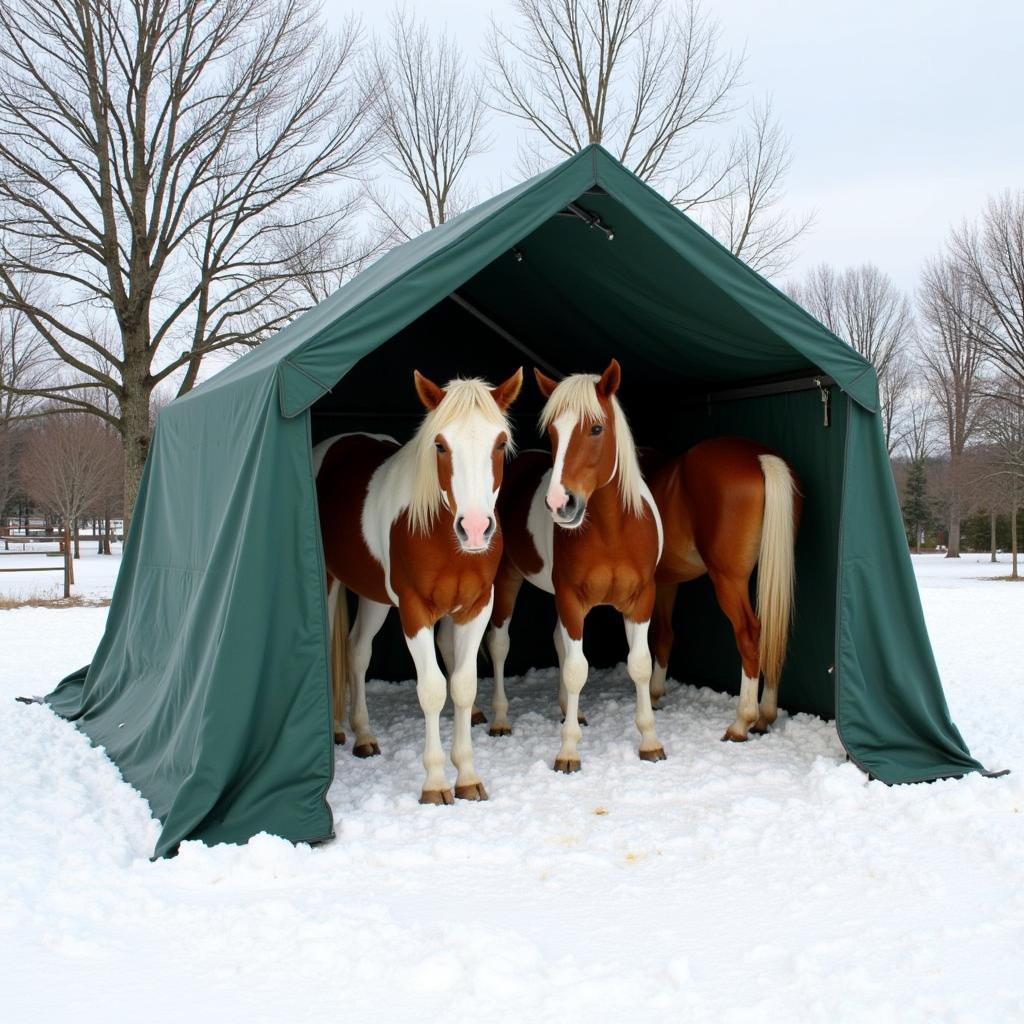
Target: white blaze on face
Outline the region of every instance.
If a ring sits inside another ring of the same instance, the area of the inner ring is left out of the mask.
[[[556,444],[550,483],[546,498],[549,511],[556,512],[568,502],[568,494],[562,482],[562,476],[569,442],[577,423],[577,416],[565,411],[553,421]]]
[[[488,547],[493,529],[495,503],[499,488],[495,486],[492,457],[498,437],[503,428],[476,412],[462,421],[445,429],[443,435],[450,452],[452,470],[451,491],[455,506],[452,510],[457,525],[461,525],[466,537],[461,543],[468,550],[484,550]]]

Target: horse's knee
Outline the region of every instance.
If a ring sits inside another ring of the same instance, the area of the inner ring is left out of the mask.
[[[650,652],[646,646],[638,650],[631,651],[627,659],[627,671],[632,681],[637,684],[642,685],[649,682],[652,672],[652,660]]]
[[[443,708],[446,697],[445,678],[441,672],[428,674],[417,682],[417,694],[422,711],[426,714],[439,714]]]
[[[458,670],[452,675],[450,686],[453,703],[458,707],[470,707],[476,698],[477,684],[476,672],[464,670]]]
[[[566,690],[572,693],[577,693],[581,690],[587,679],[589,668],[586,658],[581,655],[573,656],[569,655],[565,660],[562,675],[562,680]]]

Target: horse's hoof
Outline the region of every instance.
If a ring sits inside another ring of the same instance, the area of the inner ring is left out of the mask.
[[[579,758],[564,758],[558,757],[554,763],[554,771],[566,774],[571,774],[581,770],[581,762]]]
[[[722,742],[733,742],[737,743],[746,742],[748,738],[746,734],[737,732],[730,726],[722,737]]]
[[[363,743],[355,745],[353,749],[353,756],[360,758],[368,758],[380,755],[380,749],[377,742],[372,742],[368,743]]]
[[[453,795],[451,789],[445,789],[441,790],[423,790],[418,803],[425,805],[450,805],[454,803]]]
[[[346,742],[346,734],[343,732],[334,731],[334,743],[337,745],[344,745]]]
[[[757,735],[766,735],[769,731],[769,726],[765,723],[759,721],[749,728],[751,732]]]
[[[508,736],[512,734],[512,728],[508,725],[492,724],[489,728],[488,732],[490,736]]]
[[[488,799],[486,791],[482,783],[478,782],[477,783],[460,786],[456,785],[454,793],[456,798],[460,799],[476,801],[484,801]]]
[[[663,748],[659,747],[648,750],[640,749],[639,756],[641,760],[646,761],[654,762],[666,760],[667,757]]]
[[[474,709],[471,716],[471,726],[487,724],[487,719],[483,711],[478,709]]]

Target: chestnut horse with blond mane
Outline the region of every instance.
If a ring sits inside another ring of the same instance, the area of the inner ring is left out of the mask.
[[[792,613],[795,572],[795,538],[802,502],[795,473],[779,455],[764,446],[742,438],[722,437],[700,442],[678,458],[661,463],[648,476],[665,528],[664,552],[656,574],[658,587],[651,637],[656,662],[650,690],[654,701],[664,696],[668,662],[674,639],[672,620],[678,585],[708,573],[720,608],[731,622],[742,665],[739,703],[735,720],[726,730],[723,740],[745,741],[750,730],[763,734],[776,719],[778,687],[785,656]],[[757,613],[751,605],[749,581],[757,565]],[[764,674],[764,692],[758,704],[759,675]]]
[[[487,645],[495,672],[492,735],[509,734],[508,704],[504,689],[504,665],[509,649],[509,624],[523,579],[554,595],[558,617],[554,639],[561,670],[561,700],[564,716],[560,748],[554,763],[555,770],[568,773],[580,770],[578,698],[589,673],[583,650],[583,622],[592,607],[609,604],[622,613],[629,650],[627,668],[636,690],[636,724],[640,734],[639,758],[654,761],[666,757],[656,734],[649,690],[652,667],[647,634],[655,599],[654,576],[662,545],[662,530],[655,502],[643,480],[629,427],[616,396],[622,372],[614,358],[602,375],[576,374],[557,382],[535,369],[538,386],[547,400],[539,421],[550,437],[552,454],[526,451],[512,462],[498,503],[505,534],[505,551],[495,584],[495,599]]]
[[[320,443],[314,451],[320,521],[322,526],[332,632],[335,732],[340,733],[349,681],[352,692],[350,720],[355,732],[354,754],[367,757],[380,752],[366,710],[365,679],[372,642],[392,606],[397,606],[405,639],[415,664],[418,696],[425,720],[424,783],[420,803],[451,804],[454,799],[445,774],[438,719],[446,698],[446,685],[435,655],[434,625],[445,615],[453,620],[453,663],[450,667],[450,688],[455,711],[451,759],[457,770],[455,798],[486,800],[486,791],[473,766],[470,719],[477,686],[477,654],[493,604],[493,584],[502,553],[502,536],[494,510],[511,435],[506,413],[521,389],[522,369],[495,389],[481,380],[456,379],[443,388],[415,372],[416,391],[427,412],[414,438],[402,446],[390,438],[361,434],[341,435]],[[358,611],[349,637],[345,587],[359,595]]]

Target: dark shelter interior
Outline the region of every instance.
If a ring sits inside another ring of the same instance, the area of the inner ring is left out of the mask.
[[[831,377],[783,343],[603,190],[593,187],[361,360],[312,409],[312,441],[355,430],[389,434],[402,442],[411,437],[423,413],[411,381],[414,367],[441,384],[454,376],[481,376],[497,384],[522,364],[527,375],[513,413],[518,448],[547,447],[536,426],[542,401],[531,374],[534,365],[557,377],[574,372],[600,372],[614,355],[623,367],[620,398],[638,444],[676,455],[705,437],[741,435],[770,445],[791,463],[800,479],[806,507],[797,543],[797,608],[780,695],[783,707],[830,716],[835,712],[832,673],[835,644],[836,569],[847,406]],[[737,692],[741,666],[731,629],[705,577],[679,588],[671,678]],[[551,637],[556,617],[551,597],[527,585],[521,592],[511,630],[510,675],[556,663]],[[620,616],[603,607],[588,617],[584,644],[592,666],[624,661],[626,648]],[[409,679],[414,671],[394,614],[375,641],[370,678]],[[488,701],[490,668],[482,656],[480,703]]]

